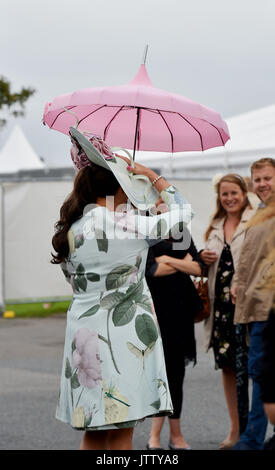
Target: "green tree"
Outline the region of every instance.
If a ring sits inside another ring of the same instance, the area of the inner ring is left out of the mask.
[[[24,116],[25,112],[25,102],[35,93],[35,89],[23,87],[19,92],[11,93],[11,83],[4,77],[0,75],[0,112],[8,113],[11,116],[15,117]],[[7,119],[0,117],[0,128],[5,126]]]

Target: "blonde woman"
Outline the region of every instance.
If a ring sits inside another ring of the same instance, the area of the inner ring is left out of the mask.
[[[217,195],[216,204],[216,210],[206,231],[205,236],[206,245],[204,250],[200,253],[203,260],[208,266],[208,281],[211,312],[209,319],[205,322],[205,327],[207,342],[207,350],[213,348],[216,369],[222,369],[223,387],[230,420],[230,428],[228,436],[220,445],[220,449],[230,449],[237,443],[241,430],[245,428],[248,411],[248,380],[245,370],[242,379],[242,391],[239,400],[240,405],[238,411],[238,403],[236,373],[236,347],[242,348],[243,335],[237,335],[234,323],[234,306],[231,300],[230,293],[231,283],[238,260],[245,234],[246,224],[255,212],[251,207],[247,195],[247,187],[243,178],[237,174],[228,174],[221,177],[215,187]]]

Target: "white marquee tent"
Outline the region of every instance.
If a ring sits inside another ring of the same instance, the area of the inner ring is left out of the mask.
[[[15,126],[12,131],[6,143],[0,152],[0,174],[14,173],[20,170],[26,170],[43,169],[45,165],[38,156],[35,152],[22,130],[19,126]]]
[[[31,146],[22,130],[19,126],[15,126],[9,136],[6,142],[0,152],[0,238],[1,242],[0,247],[0,306],[3,305],[7,293],[11,290],[9,286],[14,286],[16,290],[24,285],[24,280],[28,274],[26,271],[28,264],[28,259],[26,259],[25,270],[20,279],[20,266],[22,262],[22,247],[27,246],[31,241],[30,233],[26,232],[28,216],[32,217],[33,222],[37,215],[31,210],[36,201],[35,195],[32,191],[28,191],[27,183],[20,183],[19,173],[23,171],[32,172],[46,169],[44,164]],[[27,203],[27,194],[33,200]],[[11,293],[13,297],[14,287]],[[16,293],[15,298],[19,295]],[[30,257],[29,252],[27,257]]]

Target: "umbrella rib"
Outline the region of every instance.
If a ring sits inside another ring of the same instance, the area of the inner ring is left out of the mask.
[[[202,152],[204,150],[203,147],[203,141],[201,133],[198,130],[198,129],[189,122],[188,119],[187,119],[179,113],[176,113],[185,120],[199,135],[201,143],[201,148]]]
[[[105,140],[110,126],[112,122],[124,107],[125,106],[121,106],[119,110],[115,113],[107,125],[104,130],[103,139],[104,140]]]
[[[174,145],[173,134],[167,122],[166,121],[166,120],[162,114],[159,110],[157,110],[159,114],[163,120],[170,134],[171,138],[172,150],[172,154],[174,151]]]
[[[63,110],[55,117],[55,118],[50,127],[52,128],[56,121],[59,117],[59,116],[65,112],[67,111]],[[70,106],[72,107],[67,107],[68,110],[70,110],[76,107],[77,106]]]
[[[216,129],[219,134],[220,137],[223,145],[224,147],[225,143],[223,139],[219,129],[214,125],[211,123],[207,121],[208,123],[209,124]]]
[[[94,113],[103,108],[104,107],[108,106],[107,105],[103,105],[101,106],[89,113],[80,120],[79,119],[79,124],[90,116]]]

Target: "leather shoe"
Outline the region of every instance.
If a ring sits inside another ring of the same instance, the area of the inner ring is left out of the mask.
[[[185,450],[183,451],[187,450],[191,450],[191,447],[177,447],[170,442],[169,442],[168,446],[171,450],[178,451]]]

